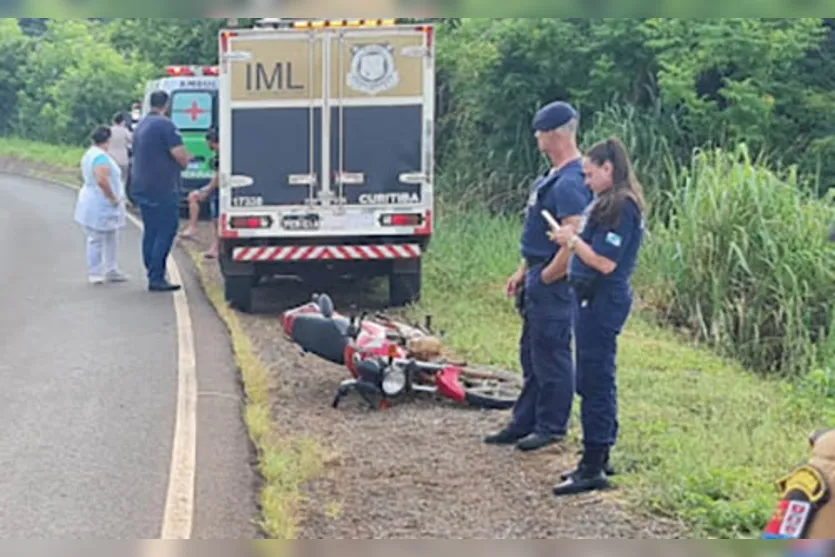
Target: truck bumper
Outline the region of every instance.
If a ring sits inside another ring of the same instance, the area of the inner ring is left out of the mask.
[[[423,251],[419,244],[381,244],[379,245],[354,245],[262,246],[238,247],[232,249],[232,261],[240,263],[256,263],[318,261],[391,261],[417,259],[421,258]]]

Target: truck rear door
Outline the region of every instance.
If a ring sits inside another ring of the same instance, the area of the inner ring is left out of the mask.
[[[309,204],[314,199],[321,174],[321,132],[323,97],[323,41],[321,35],[313,33],[267,31],[243,31],[220,42],[223,54],[220,125],[221,130],[221,167],[229,169],[231,176],[251,179],[251,187],[231,190],[231,207],[292,206]]]
[[[419,205],[423,200],[423,186],[428,181],[431,170],[431,148],[432,104],[434,96],[433,70],[431,64],[431,35],[422,28],[411,26],[389,29],[334,29],[330,42],[330,80],[326,101],[331,113],[330,153],[325,152],[326,166],[332,171],[332,193],[346,204],[368,206]]]
[[[236,36],[222,41],[221,142],[221,165],[233,175],[251,180],[253,185],[232,191],[231,207],[259,207],[310,208],[316,206],[370,206],[425,205],[431,203],[432,143],[434,88],[431,28],[411,25],[384,27],[334,27],[236,31]],[[234,141],[228,150],[223,145],[233,137]]]

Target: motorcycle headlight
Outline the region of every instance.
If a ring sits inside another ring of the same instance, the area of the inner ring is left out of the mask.
[[[384,373],[381,386],[382,390],[386,396],[393,397],[398,395],[404,391],[406,387],[407,379],[405,370],[398,366],[393,366]]]

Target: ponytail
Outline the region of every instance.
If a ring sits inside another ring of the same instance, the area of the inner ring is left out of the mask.
[[[599,195],[590,214],[590,218],[608,228],[615,228],[619,226],[624,204],[627,200],[633,201],[642,215],[646,211],[646,205],[642,187],[635,174],[627,149],[621,140],[615,136],[596,144],[588,150],[587,156],[595,165],[600,166],[608,162],[612,165],[612,187]]]

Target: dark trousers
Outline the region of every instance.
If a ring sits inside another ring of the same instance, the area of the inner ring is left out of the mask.
[[[631,294],[625,291],[619,292],[601,291],[590,301],[584,304],[579,300],[577,305],[575,337],[577,354],[577,391],[581,399],[581,415],[584,445],[591,447],[610,448],[616,444],[619,430],[616,371],[617,340],[631,307]]]
[[[564,436],[568,429],[575,391],[573,362],[571,346],[572,330],[572,298],[565,298],[565,290],[553,285],[544,285],[539,278],[539,269],[533,269],[526,281],[523,330],[520,342],[520,359],[524,375],[524,385],[523,390],[514,408],[511,429],[522,434],[534,433],[546,435]]]
[[[166,263],[174,242],[179,225],[179,208],[177,203],[173,201],[158,202],[154,201],[144,201],[139,204],[144,227],[142,247],[143,259],[147,272],[147,277],[150,285],[157,285],[166,282]]]

